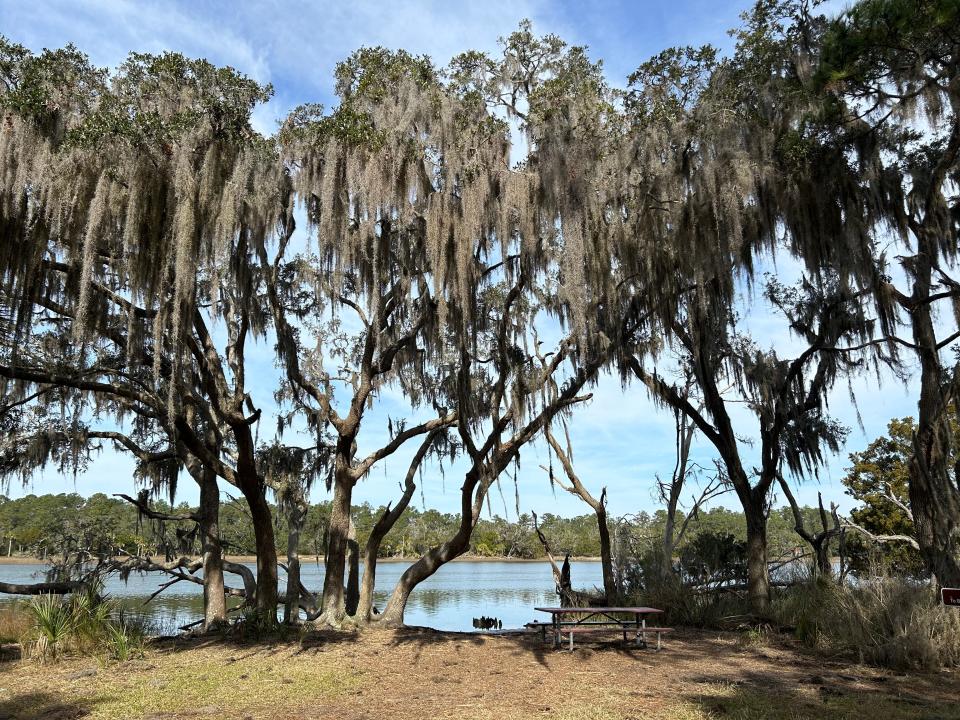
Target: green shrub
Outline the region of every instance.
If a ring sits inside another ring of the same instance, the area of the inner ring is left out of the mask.
[[[74,616],[69,605],[63,602],[60,597],[52,595],[40,595],[32,599],[27,605],[28,611],[33,620],[35,638],[33,648],[33,655],[42,662],[49,658],[56,660],[61,651],[65,648],[75,629]]]
[[[27,605],[32,621],[33,655],[41,661],[54,660],[65,651],[86,655],[107,656],[115,660],[124,661],[141,655],[147,636],[147,629],[145,624],[125,615],[115,601],[99,597],[94,587],[65,598],[53,595],[42,595],[35,598]]]

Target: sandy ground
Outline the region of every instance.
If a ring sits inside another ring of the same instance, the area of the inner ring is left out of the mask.
[[[437,720],[472,718],[556,718],[560,720],[607,720],[741,718],[868,718],[874,720],[909,718],[960,718],[960,673],[904,674],[824,659],[799,650],[787,637],[754,640],[732,633],[679,630],[670,636],[661,652],[625,647],[614,641],[590,641],[570,652],[541,644],[536,637],[500,637],[410,629],[359,633],[312,632],[283,642],[250,642],[235,639],[168,641],[149,649],[143,659],[117,664],[82,657],[41,666],[30,660],[0,662],[0,720],[65,720],[69,718],[172,718],[231,717],[240,720],[294,718]]]

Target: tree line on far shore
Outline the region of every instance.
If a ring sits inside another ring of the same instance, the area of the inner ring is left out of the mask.
[[[74,493],[30,495],[14,499],[0,498],[0,555],[55,559],[66,551],[72,555],[80,546],[95,554],[146,554],[163,558],[182,554],[199,555],[200,545],[190,522],[158,524],[139,517],[136,508],[122,500],[98,493],[86,498]],[[537,538],[531,516],[523,513],[518,520],[506,520],[498,515],[480,520],[471,540],[469,555],[487,558],[545,559],[545,550]],[[460,516],[431,509],[410,508],[381,543],[379,558],[407,558],[423,553],[456,528]],[[592,513],[568,518],[546,513],[538,517],[540,530],[549,538],[552,549],[560,555],[599,558],[600,550],[598,526]],[[243,501],[229,500],[221,505],[221,533],[227,555],[255,555],[256,545]],[[721,507],[701,512],[691,526],[690,539],[701,533],[728,535],[744,540],[743,513]],[[311,503],[304,526],[302,552],[306,561],[311,555],[323,558],[326,552],[326,530],[329,524],[330,502]],[[773,555],[784,555],[801,545],[789,507],[771,512],[770,541]],[[639,513],[611,524],[653,537],[661,535],[666,519],[664,510],[653,513]],[[352,509],[358,544],[364,545],[384,508],[362,503]],[[158,507],[168,512],[183,514],[197,510],[184,502],[174,506],[159,500]],[[805,506],[802,513],[813,522],[817,509]],[[277,533],[286,533],[282,520],[278,521]]]

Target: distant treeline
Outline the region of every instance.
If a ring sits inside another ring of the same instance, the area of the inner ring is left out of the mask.
[[[87,498],[74,493],[30,495],[12,500],[0,495],[0,554],[45,558],[82,548],[94,554],[197,554],[200,546],[191,522],[160,522],[138,517],[138,509],[124,500],[98,493]],[[459,515],[409,507],[380,546],[380,557],[416,557],[455,533]],[[514,522],[495,515],[481,520],[471,538],[470,553],[476,556],[532,559],[544,557],[544,549],[535,532],[532,516],[524,513]],[[592,513],[566,518],[544,512],[538,522],[555,555],[599,556],[599,538],[596,518]],[[220,513],[220,530],[226,552],[239,555],[255,554],[254,531],[244,502],[237,500],[224,501]],[[745,540],[744,514],[720,507],[701,512],[692,521],[680,547],[705,534]],[[662,534],[667,515],[661,510],[651,514],[643,512],[610,522],[613,539],[629,537],[631,542],[647,537],[654,543]],[[302,554],[324,556],[330,504],[322,502],[310,506],[303,534]],[[787,554],[802,544],[794,529],[794,519],[787,507],[771,511],[768,532],[773,556]],[[372,527],[384,509],[365,504],[353,507],[353,519],[360,548],[364,546]],[[157,500],[156,510],[184,516],[196,509],[183,502],[175,506]],[[804,507],[803,512],[810,524],[816,521],[816,509]],[[286,527],[282,520],[277,523],[277,538],[286,538]],[[284,513],[274,512],[274,518],[282,518]]]

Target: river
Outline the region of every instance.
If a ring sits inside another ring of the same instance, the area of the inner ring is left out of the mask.
[[[549,563],[544,562],[461,561],[447,564],[414,591],[407,606],[405,620],[407,624],[457,631],[473,630],[472,621],[474,617],[486,616],[501,619],[504,628],[517,628],[534,619],[547,620],[547,615],[533,611],[534,606],[558,604]],[[134,574],[125,582],[112,575],[105,587],[107,595],[118,600],[127,612],[146,619],[153,634],[172,634],[180,627],[202,617],[202,590],[200,585],[182,582],[175,584],[146,605],[144,603],[164,579],[160,574]],[[375,606],[382,608],[396,581],[408,564],[400,562],[381,562],[377,568]],[[571,561],[571,575],[574,587],[588,589],[602,586],[601,565],[596,561]],[[0,565],[0,580],[21,583],[43,581],[44,564]],[[301,570],[303,584],[314,592],[322,589],[323,567],[305,560]],[[238,577],[227,575],[227,584],[240,585]],[[0,595],[0,604],[12,602],[14,597]],[[286,579],[281,571],[281,588]]]

